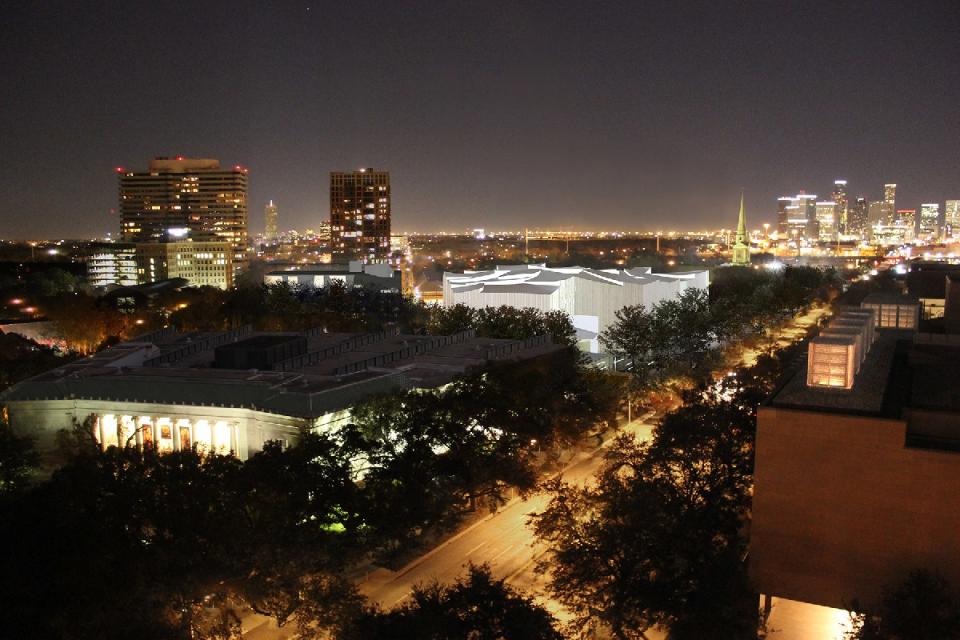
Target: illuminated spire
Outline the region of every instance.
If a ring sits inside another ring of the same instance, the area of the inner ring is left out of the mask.
[[[746,243],[747,239],[747,234],[745,221],[744,202],[744,196],[742,190],[741,193],[738,224],[736,238],[736,243]]]
[[[743,192],[741,191],[738,225],[733,249],[732,264],[738,266],[750,266],[750,259],[749,238],[746,229]]]

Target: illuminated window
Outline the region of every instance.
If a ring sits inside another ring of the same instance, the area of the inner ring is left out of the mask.
[[[179,450],[188,450],[192,448],[192,440],[191,425],[189,419],[179,419],[176,423],[177,432],[179,441]]]
[[[158,450],[162,452],[172,452],[174,449],[173,430],[173,426],[170,418],[159,418],[156,422],[156,429],[158,446]]]
[[[152,418],[149,416],[141,416],[137,418],[137,428],[140,434],[141,441],[144,447],[149,447],[154,445],[154,430]]]

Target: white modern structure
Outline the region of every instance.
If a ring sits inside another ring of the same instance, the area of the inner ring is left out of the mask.
[[[598,335],[616,321],[615,313],[626,306],[643,305],[648,309],[660,302],[673,299],[686,289],[709,287],[709,274],[706,270],[667,274],[653,273],[649,267],[626,269],[592,269],[580,267],[548,268],[543,264],[498,266],[488,271],[469,271],[462,273],[445,273],[443,280],[443,304],[447,307],[461,304],[474,308],[506,306],[537,309],[543,311],[565,311],[572,319],[582,349],[591,353],[599,353]]]

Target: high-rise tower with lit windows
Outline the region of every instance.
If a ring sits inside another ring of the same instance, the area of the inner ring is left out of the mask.
[[[276,239],[278,230],[278,208],[274,203],[272,199],[265,207],[264,215],[265,217],[265,226],[264,239],[269,241]]]
[[[330,172],[330,221],[331,247],[335,259],[359,259],[369,262],[385,262],[390,256],[391,204],[390,172],[365,168],[350,172]]]
[[[178,157],[174,158],[159,157],[151,160],[147,171],[132,171],[117,167],[119,179],[119,207],[122,241],[138,243],[176,242],[182,241],[226,243],[230,245],[235,268],[239,271],[247,260],[248,240],[247,215],[247,170],[239,165],[225,170],[217,160]]]
[[[832,193],[832,199],[835,205],[834,217],[836,228],[842,234],[848,233],[847,229],[848,225],[848,207],[847,184],[846,180],[839,179],[834,181],[834,189]]]

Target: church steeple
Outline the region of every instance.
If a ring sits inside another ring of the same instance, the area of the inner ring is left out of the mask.
[[[749,238],[746,229],[743,192],[741,192],[738,225],[733,249],[732,264],[739,266],[750,266],[750,261]]]

